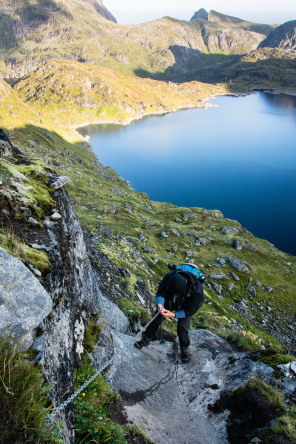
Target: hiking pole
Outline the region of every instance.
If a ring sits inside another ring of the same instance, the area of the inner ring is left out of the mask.
[[[160,311],[158,311],[150,321],[141,329],[139,331],[136,335],[137,336],[147,328],[156,318],[160,313]]]

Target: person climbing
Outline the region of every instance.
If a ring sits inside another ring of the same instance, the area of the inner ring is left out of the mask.
[[[148,346],[155,335],[164,318],[174,318],[178,319],[177,332],[179,338],[181,353],[181,359],[183,363],[188,363],[190,359],[187,352],[190,342],[188,333],[192,317],[203,304],[203,290],[202,283],[205,279],[205,275],[198,272],[198,267],[193,264],[183,264],[177,267],[169,265],[171,271],[167,273],[161,281],[158,288],[156,296],[157,311],[160,315],[155,318],[145,330],[142,334],[142,338],[133,345],[139,350],[144,346]]]

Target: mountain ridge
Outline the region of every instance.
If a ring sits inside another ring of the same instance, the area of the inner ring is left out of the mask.
[[[259,48],[264,48],[269,47],[277,49],[284,49],[290,51],[296,51],[296,20],[295,20],[284,23],[270,33],[266,39],[259,44]]]
[[[221,57],[247,53],[255,49],[265,37],[261,29],[245,29],[237,27],[227,27],[214,22],[199,20],[189,22],[166,18],[138,25],[119,25],[98,14],[99,3],[95,1],[96,9],[91,0],[68,2],[64,0],[56,4],[51,0],[43,3],[30,5],[18,11],[18,15],[6,6],[3,10],[4,2],[0,3],[0,58],[2,62],[0,69],[5,77],[14,81],[38,67],[43,61],[51,59],[68,59],[107,66],[131,74],[144,73],[139,76],[157,75],[167,80],[175,80],[184,73],[189,72],[193,69],[211,64],[212,60],[221,61]]]

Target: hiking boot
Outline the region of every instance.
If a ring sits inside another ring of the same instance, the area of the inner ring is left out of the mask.
[[[134,344],[135,347],[140,350],[142,347],[147,346],[149,345],[150,341],[148,338],[144,337],[143,338],[136,342]]]
[[[181,361],[184,363],[188,363],[190,360],[189,356],[187,352],[187,349],[181,349]]]

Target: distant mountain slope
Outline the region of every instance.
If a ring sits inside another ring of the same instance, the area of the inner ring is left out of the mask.
[[[114,22],[101,2],[97,0],[29,0],[25,2],[18,0],[0,0],[0,69],[8,79],[15,80],[32,71],[49,59],[64,59],[103,65],[126,73],[168,80],[178,81],[190,71],[219,62],[224,61],[230,56],[247,53],[257,48],[259,44],[265,37],[261,32],[203,20],[196,20],[189,22],[167,18],[138,25],[119,25]]]
[[[197,82],[183,83],[179,85],[156,81],[151,79],[141,79],[134,76],[124,75],[108,68],[70,61],[51,61],[26,76],[20,81],[14,85],[14,90],[20,99],[30,106],[37,112],[48,116],[56,122],[60,121],[66,124],[77,125],[89,122],[112,121],[126,123],[147,114],[161,113],[189,107],[204,107],[204,99],[212,95],[226,92],[222,87]]]
[[[267,38],[258,46],[262,47],[266,47],[283,49],[290,50],[296,50],[296,19],[285,23],[277,28],[271,32]]]
[[[192,16],[191,21],[193,20],[200,19],[208,20],[208,14],[206,10],[202,8],[200,9],[194,13],[193,18]]]
[[[221,26],[228,28],[238,28],[262,34],[268,35],[277,25],[270,25],[253,23],[248,21],[243,20],[239,18],[226,15],[213,10],[208,13],[204,10],[200,9],[192,18],[191,21],[198,19],[204,19],[210,22],[215,23]]]

